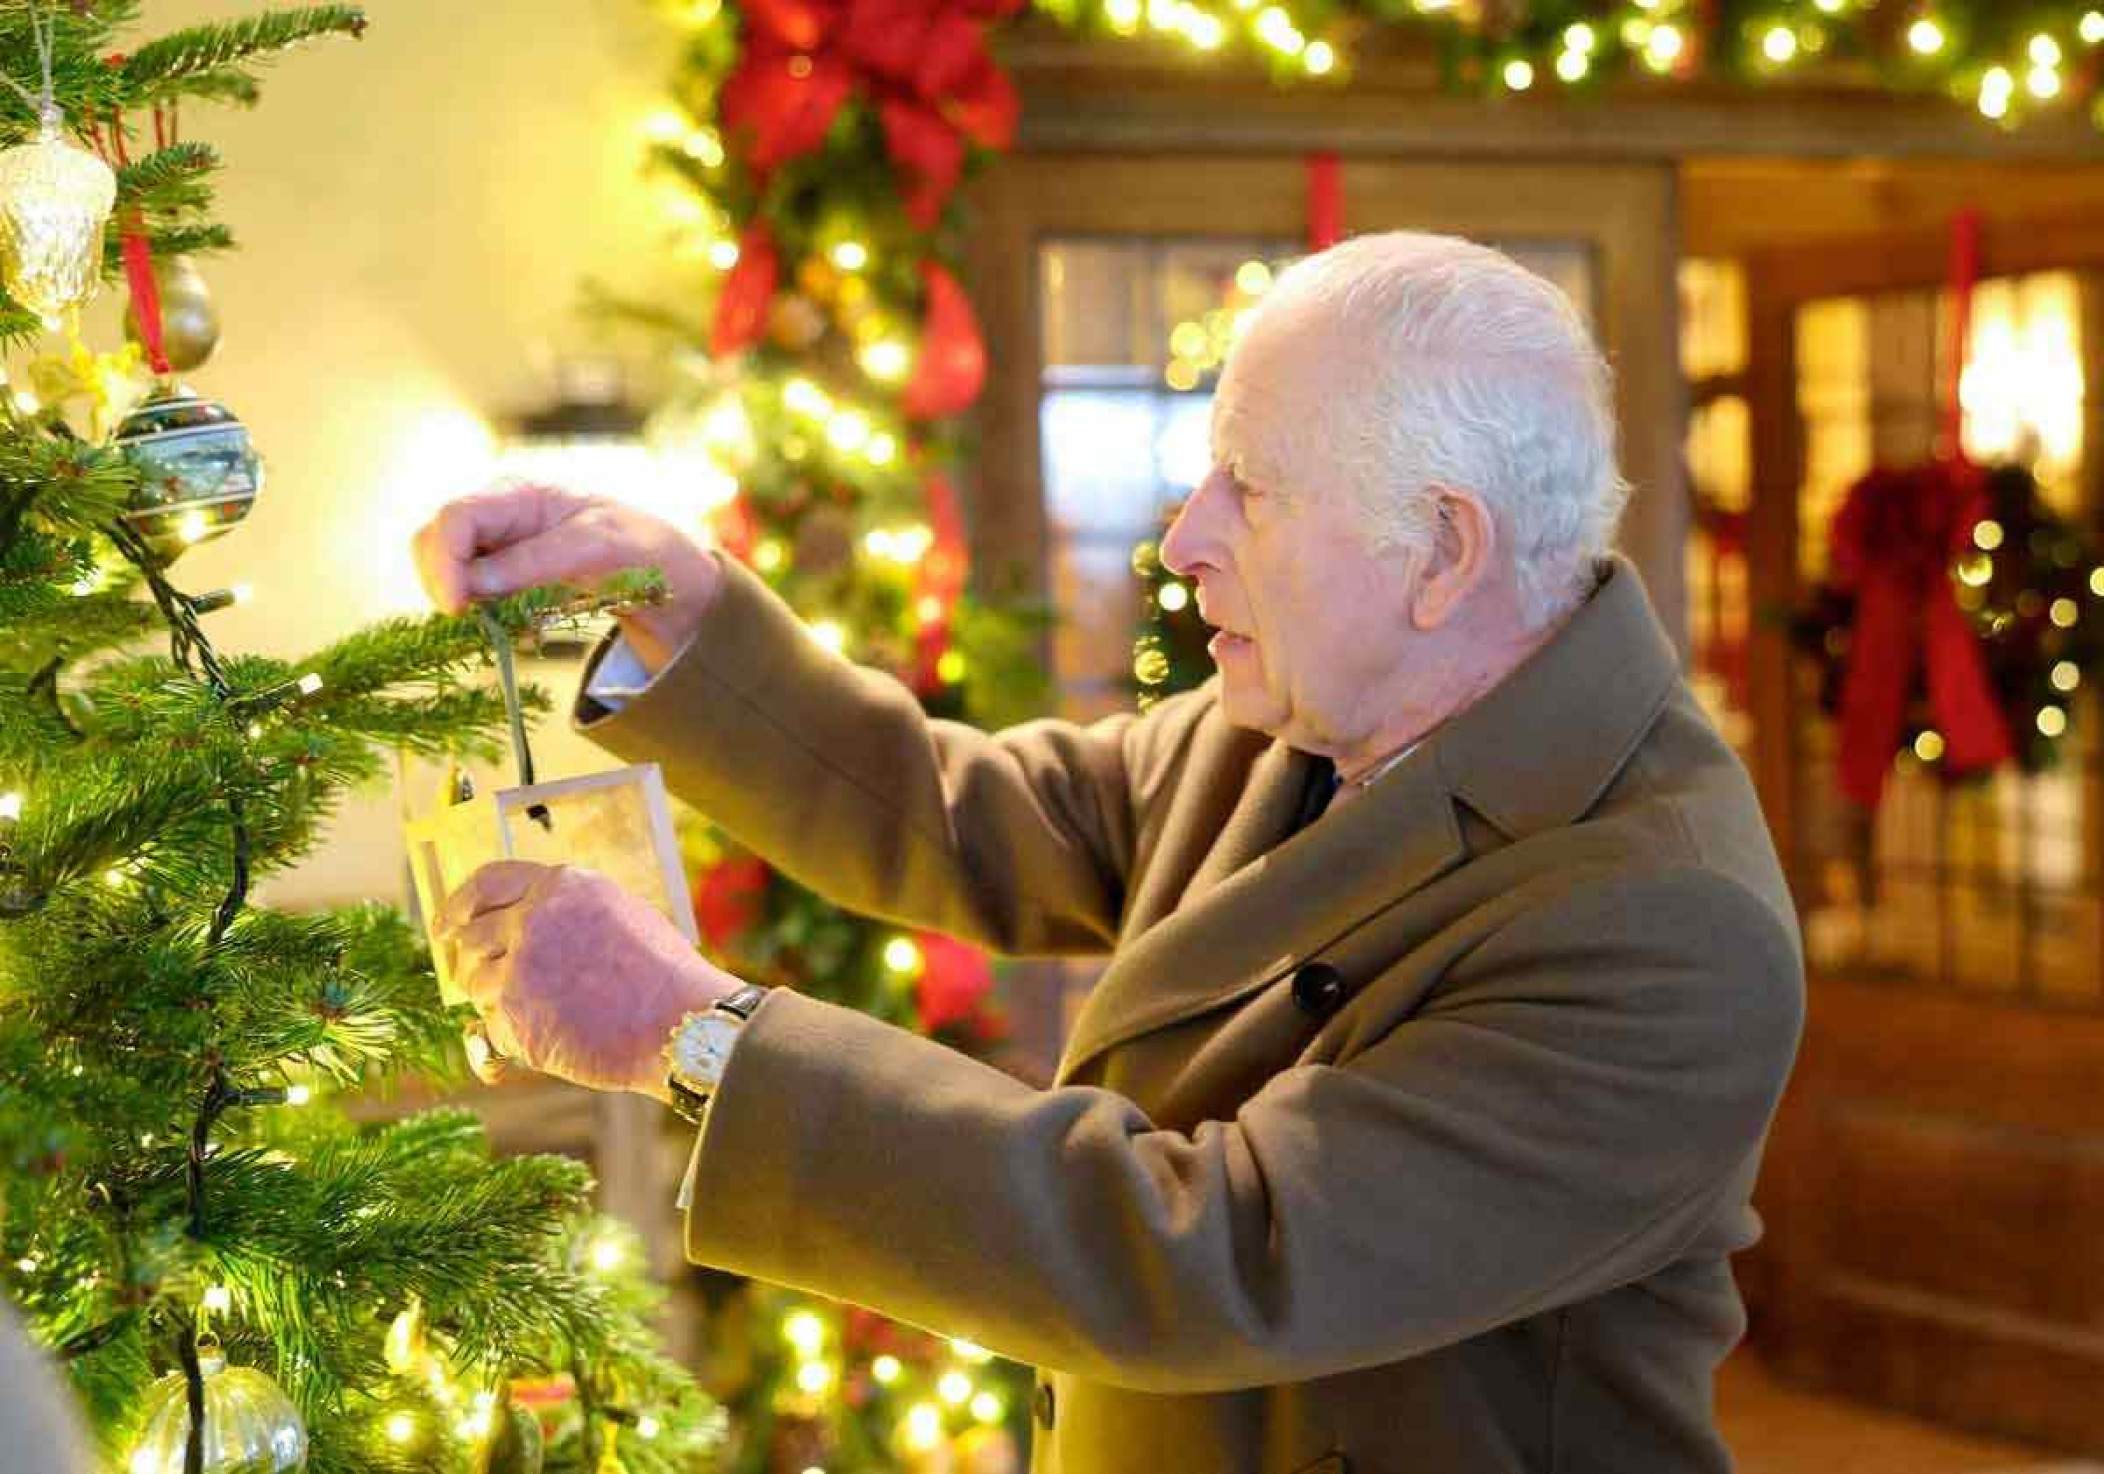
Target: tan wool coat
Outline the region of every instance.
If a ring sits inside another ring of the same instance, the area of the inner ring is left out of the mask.
[[[1614,561],[1588,602],[1531,661],[1350,802],[1291,834],[1314,759],[1224,721],[1215,685],[1089,727],[1047,720],[992,734],[926,718],[902,686],[826,652],[758,580],[736,567],[697,639],[644,693],[588,731],[622,758],[663,763],[673,790],[785,871],[845,906],[1018,953],[1109,953],[1050,1089],[1037,1089],[913,1034],[790,992],[769,995],[737,1043],[700,1143],[686,1245],[696,1261],[856,1303],[1037,1366],[1033,1470],[1048,1474],[1709,1474],[1730,1467],[1712,1419],[1713,1370],[1745,1326],[1727,1259],[1758,1236],[1749,1197],[1762,1143],[1799,1038],[1804,980],[1793,908],[1746,774],[1693,701],[1633,568]]]

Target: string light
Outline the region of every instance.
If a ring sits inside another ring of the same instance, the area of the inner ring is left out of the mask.
[[[2050,676],[2050,680],[2055,689],[2063,693],[2071,693],[2077,689],[2081,680],[2080,668],[2074,662],[2064,660],[2055,665]]]
[[[394,1443],[406,1445],[416,1437],[417,1423],[413,1415],[405,1411],[397,1411],[388,1417],[384,1426],[384,1431],[387,1438]]]
[[[24,795],[18,791],[11,791],[0,795],[0,821],[17,821],[21,816],[24,805]]]
[[[894,436],[885,432],[880,432],[872,437],[865,453],[871,464],[880,467],[887,466],[895,462],[898,452],[898,442]]]
[[[1683,57],[1685,50],[1685,37],[1675,25],[1660,24],[1652,27],[1644,42],[1645,62],[1653,71],[1664,72],[1671,70]]]
[[[1190,597],[1188,588],[1184,585],[1172,582],[1163,585],[1157,594],[1157,602],[1164,611],[1172,613],[1179,612],[1188,606]]]
[[[1988,70],[1982,78],[1978,104],[1981,112],[1991,119],[2001,119],[2007,115],[2015,85],[2013,75],[2004,67],[1996,66]]]
[[[1941,734],[1933,730],[1926,730],[1917,736],[1913,745],[1913,750],[1917,758],[1924,763],[1932,764],[1940,760],[1944,753],[1946,746],[1945,741]]]
[[[946,1403],[952,1406],[961,1406],[968,1402],[975,1390],[969,1376],[959,1370],[952,1370],[945,1373],[937,1380],[937,1395]]]
[[[842,241],[834,247],[831,253],[832,263],[841,270],[848,272],[860,272],[868,265],[869,255],[867,248],[857,240]]]
[[[208,534],[210,529],[208,521],[202,512],[193,510],[184,514],[177,524],[176,533],[185,544],[194,544],[203,540]]]
[[[1141,15],[1139,0],[1105,0],[1105,15],[1112,29],[1120,34],[1131,35],[1138,27]]]
[[[814,623],[808,627],[812,638],[820,645],[836,655],[844,653],[847,641],[846,630],[838,621],[823,620]]]
[[[2104,11],[2091,10],[2083,15],[2078,24],[2078,36],[2084,43],[2093,46],[2104,44]]]
[[[943,683],[953,685],[960,684],[964,679],[967,672],[967,663],[964,656],[960,652],[953,649],[945,652],[937,661],[937,676]]]
[[[651,1415],[645,1414],[639,1417],[635,1425],[637,1436],[647,1441],[657,1438],[661,1431],[661,1425],[658,1419]]]
[[[1991,552],[2002,546],[2005,536],[2004,530],[1998,522],[1989,519],[1978,522],[1973,529],[1973,539],[1975,546],[1984,551]]]
[[[2058,67],[2063,59],[2063,50],[2059,42],[2050,34],[2040,33],[2032,37],[2028,45],[2028,54],[2034,65],[2041,67]]]
[[[1527,90],[1532,87],[1535,77],[1535,70],[1531,63],[1523,59],[1516,59],[1507,63],[1503,70],[1502,77],[1507,88],[1515,92]]]
[[[1558,76],[1566,82],[1574,83],[1584,78],[1590,69],[1590,61],[1585,53],[1575,50],[1567,50],[1559,56],[1555,65]]]
[[[871,1375],[878,1384],[887,1387],[896,1383],[902,1374],[903,1366],[898,1358],[887,1353],[878,1356],[871,1362]]]
[[[814,1356],[823,1345],[825,1337],[825,1323],[817,1314],[808,1310],[797,1310],[785,1317],[782,1328],[785,1339],[806,1357]]]
[[[2068,716],[2064,709],[2055,705],[2047,705],[2038,712],[2036,719],[2037,730],[2048,739],[2056,739],[2066,732],[2068,725]]]
[[[1308,72],[1315,75],[1326,75],[1334,69],[1336,62],[1336,54],[1333,46],[1326,41],[1316,40],[1307,45],[1303,58],[1303,64]]]
[[[860,350],[859,359],[864,369],[871,377],[883,382],[894,382],[904,378],[910,366],[911,358],[910,351],[904,343],[893,339],[882,339],[866,345]]]
[[[16,1262],[16,1269],[25,1275],[34,1274],[40,1267],[40,1261],[32,1256],[25,1256]]]
[[[603,1237],[595,1241],[590,1251],[590,1261],[594,1269],[602,1273],[610,1273],[619,1268],[625,1257],[624,1247],[618,1239],[611,1237]]]
[[[740,254],[739,247],[736,242],[729,240],[720,240],[711,244],[708,250],[708,258],[712,266],[721,271],[729,271],[737,264]]]
[[[974,1395],[970,1404],[971,1415],[980,1423],[995,1424],[1000,1422],[1005,1414],[1005,1407],[1001,1399],[991,1391],[982,1390]]]
[[[305,1083],[296,1083],[287,1087],[286,1096],[286,1104],[293,1106],[304,1106],[312,1100],[312,1088]]]
[[[827,432],[829,441],[838,449],[847,453],[854,453],[867,445],[872,433],[872,427],[867,416],[859,411],[850,410],[837,413],[828,421]]]
[[[230,1312],[232,1305],[231,1291],[225,1284],[214,1284],[206,1288],[201,1299],[202,1308],[208,1312],[222,1314]]]
[[[903,975],[914,975],[922,970],[924,963],[923,955],[917,944],[909,937],[895,936],[887,942],[883,950],[883,957],[886,967],[892,972]]]
[[[1767,60],[1777,65],[1786,64],[1798,54],[1799,40],[1795,31],[1786,26],[1777,25],[1769,29],[1762,39],[1762,51]]]
[[[1588,56],[1596,50],[1598,43],[1598,37],[1595,28],[1588,23],[1578,22],[1569,26],[1564,33],[1563,39],[1566,48],[1572,52]]]
[[[917,1404],[910,1409],[904,1421],[904,1438],[909,1447],[919,1452],[931,1450],[941,1441],[943,1433],[941,1411],[934,1405],[926,1402]]]
[[[799,1367],[796,1378],[799,1388],[807,1394],[815,1396],[822,1394],[831,1386],[834,1374],[831,1367],[823,1361],[807,1361]]]

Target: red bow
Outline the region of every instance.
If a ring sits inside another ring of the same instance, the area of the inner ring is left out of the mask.
[[[1017,93],[985,49],[986,24],[1020,8],[1019,0],[749,0],[744,54],[720,93],[719,118],[751,168],[762,179],[776,167],[818,149],[842,106],[859,87],[873,99],[892,160],[909,179],[904,198],[909,218],[926,230],[934,227],[962,172],[968,142],[999,150],[1010,146],[1019,110]]]
[[[1969,467],[1944,462],[1904,471],[1874,471],[1853,486],[1831,527],[1834,582],[1857,598],[1841,700],[1839,735],[1840,786],[1848,797],[1866,808],[1876,808],[1902,735],[1917,670],[1925,665],[1930,715],[1945,739],[1945,768],[1954,775],[1991,768],[2012,756],[2010,737],[1987,676],[1981,645],[1955,600],[1950,574],[1952,559],[1970,547],[1972,531],[1987,509],[1981,477]]]

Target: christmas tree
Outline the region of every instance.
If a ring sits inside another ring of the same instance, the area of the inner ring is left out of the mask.
[[[66,1370],[110,1468],[140,1474],[243,1471],[688,1470],[704,1465],[716,1430],[703,1401],[645,1330],[654,1304],[621,1229],[591,1219],[586,1169],[560,1157],[492,1160],[473,1117],[446,1111],[359,1129],[324,1099],[404,1073],[455,1069],[462,1018],[441,1003],[427,954],[399,914],[378,904],[306,915],[253,905],[252,886],[311,852],[346,787],[385,775],[389,753],[492,752],[508,712],[481,674],[492,645],[596,607],[557,589],[526,594],[478,617],[392,621],[294,662],[218,652],[207,626],[232,593],[184,591],[173,566],[184,546],[234,527],[260,488],[259,462],[231,412],[166,380],[133,409],[152,367],[195,367],[212,345],[159,295],[194,277],[176,256],[231,243],[211,214],[212,150],[180,136],[182,100],[252,102],[258,65],[293,45],[364,28],[357,8],[329,4],[188,29],[120,53],[135,2],[0,4],[0,69],[21,101],[0,95],[0,331],[35,383],[0,399],[0,1100],[0,1286]],[[138,344],[97,352],[80,340],[78,308],[103,278],[127,277]]]

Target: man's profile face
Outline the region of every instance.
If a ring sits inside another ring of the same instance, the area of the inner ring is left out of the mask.
[[[1223,708],[1229,720],[1319,752],[1360,740],[1381,716],[1410,653],[1409,595],[1414,579],[1407,555],[1370,550],[1343,490],[1325,469],[1350,355],[1338,353],[1323,331],[1288,321],[1258,323],[1233,353],[1221,380],[1213,418],[1213,469],[1186,502],[1162,544],[1162,559],[1173,572],[1195,581],[1200,615],[1218,630],[1209,648],[1221,676]]]

